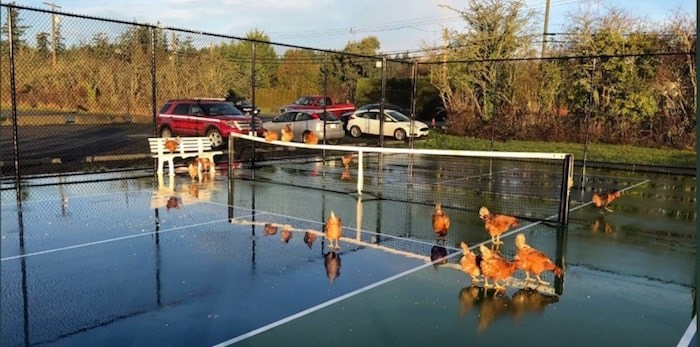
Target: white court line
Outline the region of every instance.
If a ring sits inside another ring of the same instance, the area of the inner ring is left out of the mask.
[[[314,312],[331,305],[362,293],[382,285],[433,265],[436,263],[460,254],[458,253],[454,253],[452,255],[421,265],[372,284],[358,289],[322,303],[282,319],[269,324],[215,345],[215,347],[222,346],[227,346],[251,337],[286,323]]]
[[[228,222],[228,219],[223,220],[213,221],[168,229],[140,234],[130,235],[114,238],[97,241],[75,245],[57,248],[13,256],[0,259],[0,262],[33,256],[52,253],[95,245],[117,241],[139,237],[153,235],[182,229],[224,222]]]
[[[697,315],[695,315],[691,321],[683,336],[681,338],[677,345],[677,347],[689,347],[691,342],[697,331]]]

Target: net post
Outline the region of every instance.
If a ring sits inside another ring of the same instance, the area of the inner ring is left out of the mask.
[[[563,225],[568,225],[568,220],[570,197],[570,193],[573,183],[573,164],[574,162],[573,155],[567,154],[564,160],[564,164],[562,170],[562,179],[560,199],[558,219],[558,222]]]
[[[363,151],[358,151],[358,166],[357,191],[358,195],[362,195],[363,185],[363,179],[364,175],[363,170]]]
[[[227,165],[228,169],[227,170],[227,177],[229,181],[233,178],[232,167],[233,169],[234,153],[234,138],[232,134],[229,134],[228,139],[228,146]]]

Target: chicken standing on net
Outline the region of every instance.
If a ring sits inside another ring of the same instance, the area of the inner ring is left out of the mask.
[[[522,232],[516,236],[515,243],[517,250],[516,256],[519,261],[518,267],[526,274],[525,282],[532,280],[529,275],[531,273],[535,275],[537,282],[544,285],[548,285],[550,282],[543,281],[540,276],[543,271],[552,271],[556,277],[561,277],[562,270],[544,253],[530,246],[526,242],[525,236]]]
[[[271,142],[279,139],[279,137],[278,133],[274,131],[264,130],[263,135],[264,135],[264,139],[268,142]]]
[[[501,286],[497,281],[502,281],[506,282],[518,269],[519,260],[515,258],[512,262],[508,261],[495,251],[491,250],[482,244],[479,246],[482,255],[481,270],[483,276],[485,288],[489,288],[492,286],[488,283],[488,279],[491,279],[494,283],[493,287],[497,289],[505,289],[505,286]]]
[[[512,216],[500,214],[493,214],[485,207],[481,207],[479,211],[479,216],[485,223],[485,228],[491,237],[491,242],[495,245],[504,243],[500,239],[500,235],[507,231],[511,226],[516,227],[520,225],[518,219]]]
[[[304,137],[304,143],[307,144],[318,144],[319,140],[318,136],[317,135],[314,131],[310,130],[309,129]]]
[[[293,138],[294,135],[291,127],[290,124],[286,124],[282,129],[281,131],[282,135],[281,139],[285,142],[291,142]]]
[[[281,236],[280,238],[281,242],[288,243],[291,239],[293,235],[292,229],[290,225],[285,225],[282,230],[281,232]]]
[[[613,212],[613,210],[608,207],[611,202],[622,195],[620,191],[610,191],[612,192],[600,193],[593,193],[592,198],[592,202],[597,208],[607,210],[605,211]]]
[[[342,222],[340,218],[335,215],[332,210],[331,213],[325,224],[325,236],[329,241],[329,248],[340,249],[339,243],[339,239],[342,235]]]
[[[272,224],[268,223],[267,222],[264,226],[264,235],[267,236],[274,235],[277,233],[278,229],[278,227]]]
[[[444,244],[444,242],[449,230],[450,226],[450,219],[448,215],[442,210],[440,203],[436,203],[434,211],[432,215],[432,225],[438,241],[442,240]]]
[[[481,275],[481,271],[480,267],[482,260],[482,255],[477,255],[469,249],[468,245],[464,242],[461,242],[460,245],[463,252],[463,256],[460,260],[460,264],[462,271],[468,274],[471,278],[472,284],[480,282],[479,276]]]

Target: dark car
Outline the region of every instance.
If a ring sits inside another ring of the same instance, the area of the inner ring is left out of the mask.
[[[263,135],[262,121],[258,118],[245,115],[230,102],[220,99],[207,99],[198,98],[194,99],[176,99],[167,101],[161,108],[156,120],[156,126],[161,137],[186,136],[209,136],[213,148],[221,146],[230,133],[236,133],[247,134],[251,131],[255,131],[258,137]]]
[[[256,107],[253,111],[253,106],[249,101],[245,100],[241,100],[234,103],[234,104],[243,114],[248,115],[252,115],[257,116],[260,112],[260,108]]]
[[[348,133],[347,125],[350,118],[353,114],[366,111],[372,109],[379,109],[381,104],[379,103],[370,103],[372,104],[367,104],[360,107],[354,112],[349,112],[343,113],[340,117],[340,119],[343,123],[343,129]],[[385,110],[394,110],[400,112],[405,115],[410,115],[410,110],[402,107],[395,104],[385,102],[384,105]]]

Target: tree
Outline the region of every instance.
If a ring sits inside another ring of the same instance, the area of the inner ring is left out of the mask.
[[[379,40],[374,36],[368,36],[359,41],[352,41],[347,44],[342,52],[354,54],[355,55],[339,54],[333,56],[329,73],[332,80],[341,86],[347,99],[355,100],[355,92],[358,80],[362,78],[375,77],[380,76],[381,71],[376,68],[377,55],[377,51],[380,47]]]
[[[307,93],[312,90],[320,90],[319,83],[322,79],[321,72],[321,65],[323,57],[319,57],[313,51],[300,49],[288,49],[284,54],[282,58],[276,74],[279,86],[283,88],[291,90],[297,95],[301,95]]]
[[[19,10],[14,7],[3,7],[7,12],[3,11],[2,15],[5,17],[1,20],[7,25],[3,25],[0,31],[2,37],[0,39],[3,49],[9,48],[9,41],[10,41],[8,25],[11,25],[12,33],[12,40],[15,44],[15,48],[19,50],[26,48],[27,44],[23,38],[26,31],[29,27],[25,25],[22,25],[22,21]],[[16,5],[12,1],[9,5]],[[9,20],[10,17],[12,21]]]
[[[43,32],[36,34],[37,48],[37,52],[43,57],[48,57],[50,53],[50,47],[49,49],[50,44],[49,40],[49,33]]]
[[[269,87],[275,83],[277,67],[279,63],[273,47],[268,43],[270,40],[268,35],[258,29],[254,29],[246,34],[246,39],[252,41],[244,41],[240,40],[234,41],[229,44],[223,43],[220,48],[225,58],[233,63],[237,64],[240,74],[250,81],[252,67],[253,45],[255,45],[255,74],[256,88],[264,88]],[[247,97],[251,98],[252,89],[248,81]]]

